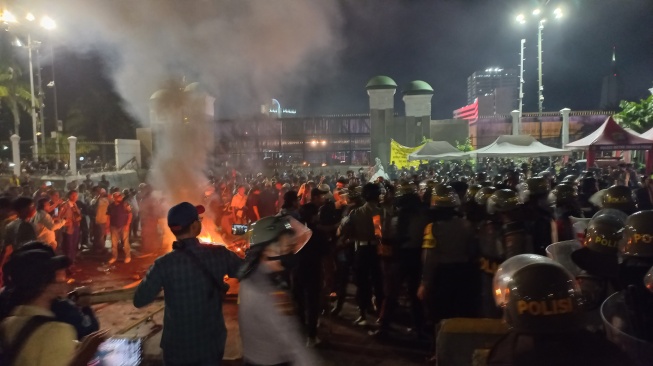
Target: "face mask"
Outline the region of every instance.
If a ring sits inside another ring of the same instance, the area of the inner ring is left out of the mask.
[[[287,253],[289,254],[285,254],[277,256],[268,257],[269,260],[279,260],[282,266],[287,270],[289,270],[295,267],[298,263],[298,257],[292,253]]]

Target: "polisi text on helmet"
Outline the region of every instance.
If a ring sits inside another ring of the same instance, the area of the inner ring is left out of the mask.
[[[572,313],[574,309],[574,304],[571,298],[565,298],[561,299],[555,299],[539,301],[532,301],[518,300],[517,307],[519,315],[523,315],[526,313],[533,316],[548,316]]]

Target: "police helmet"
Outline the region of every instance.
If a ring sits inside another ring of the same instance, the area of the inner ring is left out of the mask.
[[[468,203],[471,202],[475,202],[475,197],[476,195],[482,187],[480,184],[474,184],[470,186],[469,186],[466,193],[464,197],[464,202]]]
[[[573,185],[578,185],[578,177],[575,175],[569,175],[565,176],[561,182],[561,183]]]
[[[250,246],[252,247],[267,245],[275,240],[285,233],[295,233],[287,216],[269,216],[261,219],[252,224],[251,231]]]
[[[533,177],[526,180],[526,184],[528,195],[546,195],[549,191],[550,188],[548,180],[542,177]]]
[[[640,258],[648,260],[653,260],[653,210],[644,210],[630,215],[626,221],[624,234],[619,245],[619,250],[622,256]]]
[[[571,185],[565,184],[559,184],[551,191],[548,198],[549,204],[554,205],[559,205],[576,202],[578,198],[578,193],[575,187]]]
[[[478,191],[474,197],[475,202],[479,205],[483,207],[486,207],[489,198],[496,190],[495,188],[491,186],[486,186],[488,187],[483,187]]]
[[[518,194],[514,191],[509,189],[502,189],[495,192],[491,195],[487,201],[487,212],[492,215],[492,214],[511,211],[519,207],[520,201]]]
[[[441,184],[435,187],[431,196],[431,207],[438,208],[449,208],[456,207],[460,206],[460,199],[458,195],[454,189],[450,186]]]
[[[583,248],[574,251],[571,256],[573,261],[581,268],[592,275],[613,278],[618,276],[618,263],[617,259],[618,245],[622,238],[624,230],[624,218],[610,210],[598,213],[589,222],[583,242]]]
[[[602,198],[602,208],[608,208],[620,210],[627,214],[631,214],[636,212],[636,202],[633,197],[631,190],[625,186],[614,185],[606,190]]]
[[[583,304],[581,291],[573,275],[560,264],[546,257],[532,254],[521,254],[513,257],[501,264],[494,277],[493,281],[495,301],[497,305],[503,308],[507,323],[514,329],[520,332],[533,334],[552,333],[580,330],[582,326],[579,317]]]

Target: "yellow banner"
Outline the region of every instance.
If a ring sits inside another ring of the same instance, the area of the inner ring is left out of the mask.
[[[408,161],[408,155],[416,151],[421,148],[425,144],[415,147],[408,147],[401,145],[394,140],[391,140],[391,144],[390,161],[394,163],[398,168],[408,168],[413,167],[418,168],[420,161]]]

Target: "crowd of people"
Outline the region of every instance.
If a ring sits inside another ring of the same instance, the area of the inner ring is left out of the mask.
[[[603,351],[582,356],[598,364],[629,364],[629,358],[604,337],[585,329],[603,329],[603,325],[582,323],[583,313],[595,311],[608,296],[619,291],[628,292],[637,320],[651,326],[650,304],[653,296],[644,290],[643,280],[646,271],[653,266],[653,250],[629,251],[624,248],[653,234],[653,221],[643,220],[653,208],[653,180],[623,163],[613,167],[585,169],[577,164],[538,159],[519,164],[509,159],[492,159],[481,162],[474,170],[471,165],[441,164],[409,170],[389,169],[389,178],[367,182],[365,170],[325,176],[294,171],[276,172],[273,177],[239,175],[235,172],[215,181],[215,187],[207,190],[206,199],[220,209],[228,223],[256,224],[268,216],[293,217],[314,233],[293,261],[288,261],[288,283],[308,347],[318,345],[317,329],[320,316],[341,314],[352,272],[359,315],[354,322],[357,326],[379,325],[369,331],[370,337],[392,337],[392,324],[396,323],[400,297],[404,298],[411,316],[409,331],[417,337],[431,337],[440,320],[452,318],[496,318],[504,316],[513,330],[511,340],[524,334],[530,335],[530,347],[511,349],[501,342],[491,353],[489,364],[506,364],[506,359],[527,359],[534,364],[562,364],[550,347],[559,347],[563,354],[573,349],[561,347],[555,339],[582,337],[581,348],[599,347]],[[585,258],[584,249],[573,257],[583,272],[576,273],[547,258],[547,247],[554,243],[575,241],[603,256]],[[522,273],[508,267],[512,271],[506,289],[497,285],[497,273],[511,257],[535,266]],[[614,266],[611,277],[590,270],[605,263]],[[632,335],[648,342],[653,340],[647,330]],[[588,220],[590,235],[573,225]],[[607,256],[595,242],[606,247],[606,239],[611,250]],[[550,297],[566,296],[549,304]],[[516,296],[498,298],[507,291]],[[230,199],[231,183],[236,193]],[[583,283],[581,289],[571,283]]]
[[[210,175],[203,193],[203,207],[182,202],[168,210],[167,225],[176,238],[171,251],[157,259],[135,292],[134,305],[140,308],[152,302],[164,289],[166,306],[162,345],[165,364],[221,364],[226,336],[223,315],[206,311],[220,308],[225,290],[222,278],[227,276],[241,280],[239,321],[246,365],[315,364],[310,349],[319,345],[318,326],[321,317],[341,317],[350,283],[354,285],[358,315],[351,325],[365,329],[370,338],[393,339],[399,325],[417,339],[433,340],[441,321],[453,318],[503,318],[510,329],[489,352],[487,365],[575,365],[584,362],[599,365],[651,364],[653,294],[643,280],[653,264],[653,179],[625,165],[585,170],[579,165],[542,158],[519,163],[506,159],[489,159],[476,164],[439,163],[412,169],[398,169],[391,164],[387,177],[373,179],[366,169],[328,174],[293,169],[269,174],[242,174],[233,169],[221,176]],[[35,341],[21,339],[19,332],[36,315],[54,317],[53,301],[63,300],[76,322],[92,316],[83,304],[71,302],[59,285],[75,270],[78,250],[105,252],[106,234],[113,244],[109,264],[118,260],[121,246],[126,264],[130,261],[130,241],[140,233],[143,250],[161,251],[160,206],[147,183],[134,190],[111,187],[104,178],[96,183],[89,178],[67,191],[64,198],[46,183],[34,192],[12,186],[0,200],[4,292],[0,293],[0,310],[9,317],[2,323],[3,339],[19,340],[37,348]],[[244,234],[250,244],[244,259],[220,246],[203,246],[198,239],[208,218],[226,237],[243,235],[233,225],[250,227]],[[96,324],[84,330],[77,329],[76,339],[87,339],[79,349],[65,348],[58,357],[84,361],[105,337]],[[603,324],[598,308],[617,295],[626,308],[616,324]],[[645,345],[643,351],[604,334],[611,326]],[[57,330],[64,339],[75,337],[73,321]],[[410,324],[400,321],[401,303],[410,315]],[[28,360],[35,355],[22,353],[13,356]]]

